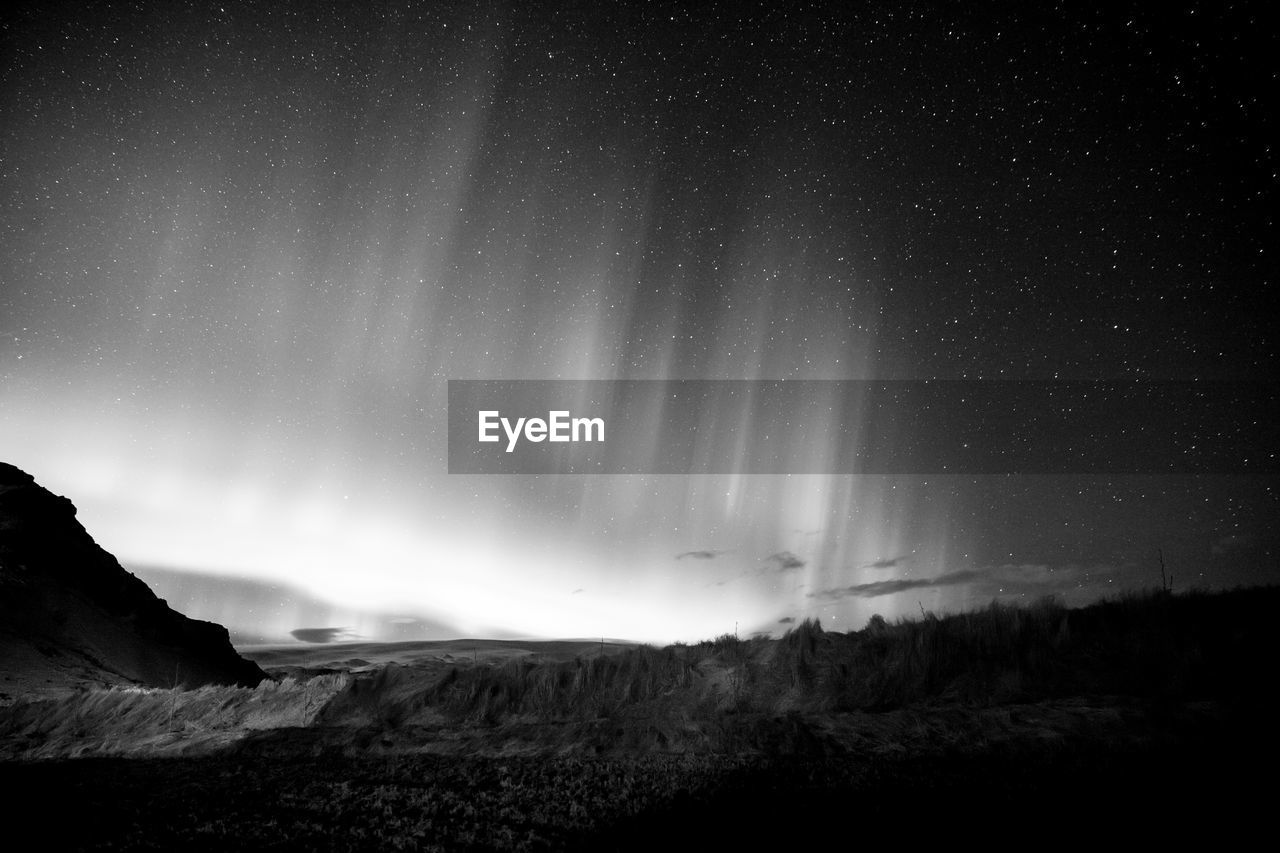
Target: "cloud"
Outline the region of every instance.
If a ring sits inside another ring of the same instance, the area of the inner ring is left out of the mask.
[[[326,627],[324,628],[301,628],[291,631],[291,635],[296,639],[305,642],[318,644],[359,639],[350,629],[343,627]]]
[[[863,564],[864,568],[884,569],[893,568],[897,566],[901,563],[909,560],[909,554],[890,558],[883,558],[869,563]]]
[[[783,551],[773,554],[766,558],[766,562],[773,561],[779,564],[778,571],[792,571],[803,567],[807,564],[789,551]]]
[[[824,590],[808,595],[812,597],[833,600],[837,600],[849,597],[866,598],[874,598],[916,589],[944,587],[983,579],[985,575],[980,571],[967,570],[942,574],[932,578],[887,580],[860,584],[842,588]]]
[[[571,595],[575,595],[584,593],[585,590],[582,588],[578,588],[574,590],[573,590],[571,594]]]
[[[730,552],[726,550],[715,550],[708,549],[704,550],[697,550],[687,551],[680,554],[676,555],[675,559],[680,560],[680,559],[689,558],[705,560],[709,560]]]
[[[930,578],[905,578],[877,581],[810,593],[809,597],[831,600],[850,598],[874,598],[912,590],[944,588],[961,584],[972,584],[972,593],[987,596],[1065,594],[1084,589],[1106,589],[1120,577],[1118,567],[1101,564],[1067,564],[1056,566],[1039,563],[1014,564],[1010,563],[944,573]]]
[[[777,624],[791,624],[795,622],[795,617],[788,616],[779,619]]]
[[[789,551],[783,551],[771,555],[765,559],[765,563],[776,563],[777,567],[771,567],[767,565],[739,573],[732,577],[722,579],[716,582],[708,582],[707,586],[724,586],[733,582],[749,578],[761,577],[784,572],[794,571],[805,566],[805,562]]]

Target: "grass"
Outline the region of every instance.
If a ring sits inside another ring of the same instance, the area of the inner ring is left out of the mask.
[[[865,630],[845,634],[825,631],[817,620],[805,620],[777,640],[723,636],[691,646],[641,647],[611,657],[542,664],[516,660],[494,668],[454,669],[420,697],[420,703],[438,708],[454,721],[496,723],[506,719],[578,720],[621,715],[645,716],[672,711],[695,720],[723,713],[755,711],[765,713],[883,710],[934,701],[990,705],[1083,695],[1183,698],[1244,694],[1259,688],[1277,642],[1267,622],[1280,608],[1280,590],[1256,589],[1222,593],[1134,594],[1073,611],[1049,597],[1024,607],[996,602],[974,612],[897,621],[873,620]]]
[[[1102,825],[1109,837],[1147,844],[1180,841],[1208,832],[1215,841],[1238,847],[1266,828],[1270,789],[1253,781],[1275,764],[1275,747],[1259,749],[1250,727],[1177,720],[1157,726],[1145,725],[1117,744],[1126,729],[1083,732],[1064,740],[1031,737],[995,750],[966,737],[960,750],[881,755],[635,755],[606,758],[344,754],[336,751],[261,752],[251,745],[210,755],[172,760],[90,759],[0,764],[0,780],[12,815],[43,815],[51,804],[67,804],[69,818],[40,823],[42,841],[65,849],[502,850],[782,849],[830,843],[832,826],[851,827],[863,844],[901,843],[905,826],[914,841],[955,843],[955,833],[998,831],[1030,837],[1049,829],[1061,843],[1096,843]],[[1177,820],[1152,820],[1172,799],[1181,808]]]
[[[1184,841],[1190,825],[1215,833],[1266,814],[1265,789],[1252,782],[1278,759],[1267,683],[1278,645],[1273,625],[1280,589],[1130,595],[1077,610],[1047,599],[1022,607],[995,603],[974,612],[896,621],[874,619],[861,631],[840,634],[806,619],[777,640],[726,635],[700,643],[543,662],[525,659],[445,670],[399,666],[242,688],[89,691],[62,701],[24,702],[0,710],[0,744],[8,756],[52,760],[0,762],[0,787],[15,791],[14,814],[34,813],[49,801],[75,802],[76,817],[41,829],[68,848],[193,849],[649,850],[662,845],[760,847],[826,842],[832,820],[854,821],[861,840],[901,841],[901,827],[949,833],[996,814],[1004,832],[1076,831],[1094,841],[1095,823],[1061,819],[1123,801],[1107,823],[1150,843],[1153,831]],[[1187,804],[1176,822],[1150,820],[1170,799]]]
[[[510,716],[532,716],[544,719],[578,719],[614,716],[630,708],[654,702],[694,686],[695,670],[688,657],[672,646],[664,649],[643,646],[608,657],[580,658],[569,662],[537,663],[515,659],[495,668],[451,669],[442,680],[422,697],[426,704],[437,706],[456,719],[493,723]]]
[[[144,751],[153,754],[174,754],[222,745],[248,732],[313,724],[327,703],[352,682],[349,675],[335,674],[305,680],[264,681],[256,687],[210,686],[193,689],[118,688],[87,690],[67,698],[20,702],[0,711],[0,756],[44,757],[128,754]]]
[[[1269,623],[1280,610],[1280,590],[1268,588],[1216,593],[1193,592],[1177,595],[1159,591],[1128,595],[1072,611],[1050,597],[1024,607],[996,602],[974,612],[887,623],[876,619],[865,630],[848,634],[825,633],[817,623],[803,623],[780,642],[792,681],[806,685],[805,695],[814,707],[835,710],[878,710],[937,700],[989,705],[1082,695],[1113,695],[1165,699],[1248,695],[1266,687],[1263,678],[1278,644]]]
[[[1021,607],[997,602],[974,612],[898,620],[873,619],[864,630],[847,633],[825,631],[819,621],[804,620],[778,639],[724,635],[698,644],[632,648],[615,654],[553,661],[524,657],[489,665],[440,668],[388,665],[369,673],[324,675],[305,681],[266,682],[257,688],[209,687],[193,690],[93,690],[67,699],[19,702],[0,711],[0,756],[35,758],[72,755],[165,754],[218,749],[256,732],[306,729],[353,733],[348,744],[376,743],[377,733],[410,733],[406,742],[393,737],[387,743],[438,741],[472,729],[516,733],[556,750],[628,748],[639,750],[726,749],[735,744],[783,743],[788,750],[806,738],[794,718],[942,705],[987,708],[1077,697],[1124,697],[1143,700],[1248,699],[1264,695],[1279,643],[1271,624],[1280,607],[1280,589],[1262,588],[1219,593],[1155,591],[1072,610],[1049,598]]]

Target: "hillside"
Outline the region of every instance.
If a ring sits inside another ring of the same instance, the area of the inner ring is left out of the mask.
[[[0,463],[0,679],[0,694],[10,697],[54,694],[91,686],[132,685],[173,687],[214,684],[255,686],[267,676],[257,665],[240,657],[231,645],[226,631],[221,625],[190,619],[176,612],[94,541],[77,519],[73,503],[40,487],[31,476],[11,465]]]
[[[251,688],[210,686],[194,690],[103,689],[0,708],[0,775],[32,804],[73,791],[84,818],[55,830],[71,846],[156,849],[178,847],[321,849],[647,850],[671,844],[670,827],[681,825],[680,847],[733,846],[749,849],[820,842],[855,815],[860,839],[891,841],[904,825],[919,842],[996,818],[1004,831],[1094,840],[1092,822],[1061,822],[1061,814],[1106,814],[1109,837],[1152,843],[1200,834],[1243,839],[1266,819],[1266,788],[1255,784],[1280,756],[1267,677],[1279,645],[1270,624],[1280,590],[1265,588],[1213,593],[1135,595],[1073,610],[1046,600],[1025,608],[995,605],[970,613],[872,625],[862,631],[838,634],[804,622],[779,640],[721,638],[660,649],[536,643],[491,645],[407,644],[399,664],[392,643],[358,649],[378,664],[341,647],[305,655],[263,654],[284,678]],[[327,657],[330,671],[316,675],[315,656]],[[1155,820],[1173,805],[1178,820]]]

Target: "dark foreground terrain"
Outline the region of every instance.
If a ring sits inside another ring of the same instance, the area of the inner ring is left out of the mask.
[[[1280,747],[1275,731],[1276,589],[1209,594],[1133,596],[1072,611],[1051,602],[889,624],[880,619],[858,633],[833,633],[807,621],[777,640],[725,637],[692,646],[543,650],[461,659],[444,657],[313,671],[291,660],[258,687],[208,686],[196,690],[96,689],[61,697],[20,700],[0,709],[0,781],[11,822],[54,811],[67,819],[42,822],[36,831],[44,845],[76,849],[523,850],[777,849],[838,839],[843,845],[956,842],[1045,846],[1173,843],[1204,839],[1223,847],[1270,828]]]
[[[85,759],[0,766],[9,814],[29,815],[58,802],[69,818],[41,826],[40,837],[45,845],[101,849],[456,850],[539,850],[780,849],[819,842],[829,832],[853,846],[869,843],[1022,843],[1053,847],[1065,844],[1164,843],[1202,838],[1230,848],[1269,825],[1275,806],[1275,741],[1260,742],[1197,712],[1151,710],[1159,721],[1111,739],[1053,739],[951,749],[925,754],[795,756],[639,755],[627,758],[481,757],[419,755],[351,757],[339,753],[293,754],[247,747],[230,753],[186,759]]]

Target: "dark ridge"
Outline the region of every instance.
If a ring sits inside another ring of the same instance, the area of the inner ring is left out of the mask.
[[[219,684],[254,686],[268,676],[254,663],[241,657],[231,645],[227,630],[218,624],[191,619],[173,610],[94,541],[77,519],[73,502],[39,486],[31,475],[11,465],[0,462],[0,672],[5,692],[28,693],[104,684],[132,684],[161,687]]]

